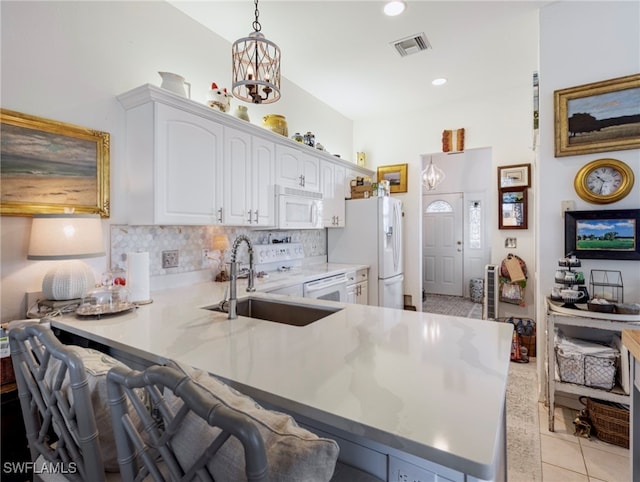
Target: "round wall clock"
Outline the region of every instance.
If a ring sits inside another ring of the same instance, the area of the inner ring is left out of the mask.
[[[602,204],[606,204],[618,201],[628,195],[632,188],[634,183],[634,175],[632,170],[628,165],[621,161],[607,158],[603,158],[591,162],[582,167],[575,176],[574,185],[577,194],[584,200],[591,203]]]

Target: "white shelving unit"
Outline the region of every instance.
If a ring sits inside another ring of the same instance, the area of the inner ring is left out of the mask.
[[[609,332],[620,334],[623,329],[640,330],[640,316],[602,313],[565,308],[547,299],[548,310],[547,315],[547,384],[549,431],[554,432],[555,391],[557,391],[630,405],[630,395],[625,394],[621,387],[617,385],[610,391],[559,381],[555,379],[556,365],[554,335],[556,326],[576,327],[582,329],[585,334],[584,338],[600,339]]]

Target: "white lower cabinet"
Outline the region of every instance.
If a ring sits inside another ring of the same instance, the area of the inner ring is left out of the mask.
[[[347,289],[346,287],[347,302],[349,303],[367,305],[368,303],[368,269],[359,269],[361,270],[347,272]]]

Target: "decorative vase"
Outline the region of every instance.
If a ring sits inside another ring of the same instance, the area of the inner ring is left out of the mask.
[[[282,135],[288,138],[288,129],[286,120],[284,116],[276,114],[270,114],[263,117],[263,121],[262,126],[274,132]]]
[[[186,98],[191,98],[191,84],[185,81],[184,77],[180,76],[180,75],[168,72],[158,72],[162,79],[161,88],[168,90],[176,94]]]
[[[234,116],[238,118],[248,122],[250,121],[247,107],[243,105],[238,105],[234,113]]]
[[[298,132],[297,132],[292,136],[292,140],[299,143],[304,143],[304,137]]]

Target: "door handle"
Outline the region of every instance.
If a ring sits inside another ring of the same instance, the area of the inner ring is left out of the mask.
[[[250,209],[248,212],[248,223],[251,224],[252,224],[252,212]]]
[[[218,222],[220,223],[224,222],[222,220],[222,207],[217,210],[218,214]]]
[[[259,211],[257,210],[255,210],[255,223],[258,224],[259,222]]]

